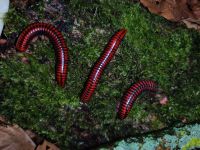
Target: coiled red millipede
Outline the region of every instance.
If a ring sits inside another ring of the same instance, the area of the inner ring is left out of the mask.
[[[16,46],[17,50],[21,52],[23,52],[27,50],[30,43],[33,38],[40,35],[44,35],[48,37],[51,42],[52,43],[55,50],[56,59],[55,72],[56,80],[59,86],[64,87],[65,82],[67,77],[67,72],[68,54],[68,48],[66,44],[63,36],[61,32],[52,25],[46,23],[42,23],[38,22],[39,23],[33,23],[26,27],[20,35],[17,41]]]
[[[81,101],[85,103],[90,101],[90,99],[95,90],[100,79],[102,73],[108,63],[110,62],[114,55],[121,42],[125,35],[127,31],[126,29],[122,29],[120,30],[114,34],[108,43],[103,52],[95,64],[88,78],[84,89],[81,95]]]
[[[154,92],[158,91],[158,86],[154,81],[150,81],[146,80],[148,81],[140,81],[132,85],[123,96],[121,101],[120,102],[117,112],[117,115],[120,120],[121,118],[121,120],[126,118],[131,109],[133,105],[133,104],[139,95],[145,91],[150,91]]]

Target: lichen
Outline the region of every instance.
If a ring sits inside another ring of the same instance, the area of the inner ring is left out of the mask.
[[[157,147],[162,146],[163,148],[167,148],[171,150],[178,149],[187,150],[200,147],[200,136],[195,136],[200,133],[199,132],[200,125],[199,124],[195,124],[193,125],[188,125],[184,127],[175,128],[165,131],[163,131],[163,133],[158,134],[157,132],[156,136],[153,134],[152,134],[145,136],[142,137],[142,141],[140,141],[136,138],[131,138],[126,140],[126,143],[124,140],[120,142],[118,142],[115,148],[122,150],[131,149],[132,144],[138,148],[138,150],[147,150],[145,149],[151,150],[155,150]],[[164,136],[162,136],[164,132],[166,133]],[[132,139],[132,143],[131,141]]]
[[[176,148],[178,143],[178,138],[174,135],[168,135],[168,134],[163,137],[163,138],[166,142],[166,146],[171,148],[172,150]]]

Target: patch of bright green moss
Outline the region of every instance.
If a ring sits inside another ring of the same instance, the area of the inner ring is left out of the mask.
[[[192,40],[189,33],[186,29],[176,28],[178,29],[173,29],[163,23],[160,18],[158,21],[158,18],[150,14],[144,13],[140,6],[136,5],[135,7],[132,7],[127,10],[128,12],[123,14],[121,20],[121,26],[125,27],[128,30],[126,39],[129,43],[134,49],[133,54],[134,52],[137,57],[138,62],[137,63],[141,69],[140,78],[154,79],[156,81],[165,89],[171,90],[169,89],[173,86],[173,82],[177,77],[181,75],[180,72],[187,70],[188,66],[188,56],[192,45]]]
[[[196,148],[200,147],[200,138],[194,138],[190,140],[187,144],[182,147],[182,150],[186,150],[194,148]]]

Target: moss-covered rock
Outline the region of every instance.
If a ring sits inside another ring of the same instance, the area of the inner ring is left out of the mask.
[[[200,63],[199,46],[199,33],[184,28],[168,22],[164,19],[151,14],[139,5],[129,1],[124,1],[116,0],[111,2],[106,0],[95,0],[87,1],[79,0],[67,1],[60,1],[62,8],[62,12],[49,17],[49,13],[44,6],[49,6],[54,7],[54,1],[48,1],[46,5],[41,2],[41,5],[35,4],[30,7],[33,9],[17,10],[12,6],[6,20],[7,24],[5,30],[12,44],[21,30],[31,22],[35,22],[36,20],[48,22],[56,26],[58,25],[64,36],[68,45],[70,58],[68,78],[65,89],[58,87],[54,81],[54,51],[52,45],[46,40],[39,38],[38,41],[31,44],[29,50],[32,53],[16,53],[14,47],[10,48],[2,57],[0,63],[0,82],[1,88],[0,97],[1,99],[0,112],[8,117],[11,121],[16,123],[23,127],[31,129],[44,136],[58,143],[64,149],[69,148],[74,148],[78,149],[96,146],[103,143],[130,136],[165,127],[176,121],[180,122],[184,117],[188,122],[200,120],[199,90],[200,74],[198,67]],[[152,79],[157,81],[169,97],[169,104],[162,107],[156,103],[150,103],[147,96],[140,97],[134,106],[133,109],[126,119],[122,121],[116,119],[116,105],[125,91],[132,84],[142,79]],[[100,55],[109,39],[118,29],[124,27],[128,29],[127,35],[119,48],[115,57],[108,66],[104,72],[90,103],[86,104],[80,104],[79,97],[89,73],[96,60]],[[28,58],[28,64],[21,61],[24,58]],[[60,16],[61,20],[56,20]]]

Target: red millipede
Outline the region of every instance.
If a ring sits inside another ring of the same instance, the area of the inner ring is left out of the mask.
[[[121,120],[126,118],[131,109],[133,105],[133,104],[139,95],[145,91],[150,91],[154,92],[158,91],[158,87],[156,83],[153,81],[140,81],[136,83],[131,86],[123,96],[121,102],[120,102],[117,114],[118,118],[121,119]]]
[[[102,73],[108,63],[110,62],[114,55],[121,42],[125,35],[127,31],[126,29],[121,29],[113,35],[111,39],[108,43],[103,52],[95,64],[90,74],[86,83],[86,85],[81,95],[81,101],[85,103],[85,102],[89,102],[91,97],[95,90],[100,79]]]
[[[56,80],[59,86],[64,87],[65,82],[67,77],[67,72],[68,54],[68,48],[66,44],[63,36],[61,32],[52,25],[46,23],[42,23],[38,22],[39,23],[33,23],[28,26],[20,35],[17,41],[16,46],[17,50],[21,52],[23,52],[27,50],[30,43],[33,38],[40,35],[44,35],[48,37],[51,43],[52,43],[55,50],[56,60],[55,70],[56,74]]]

